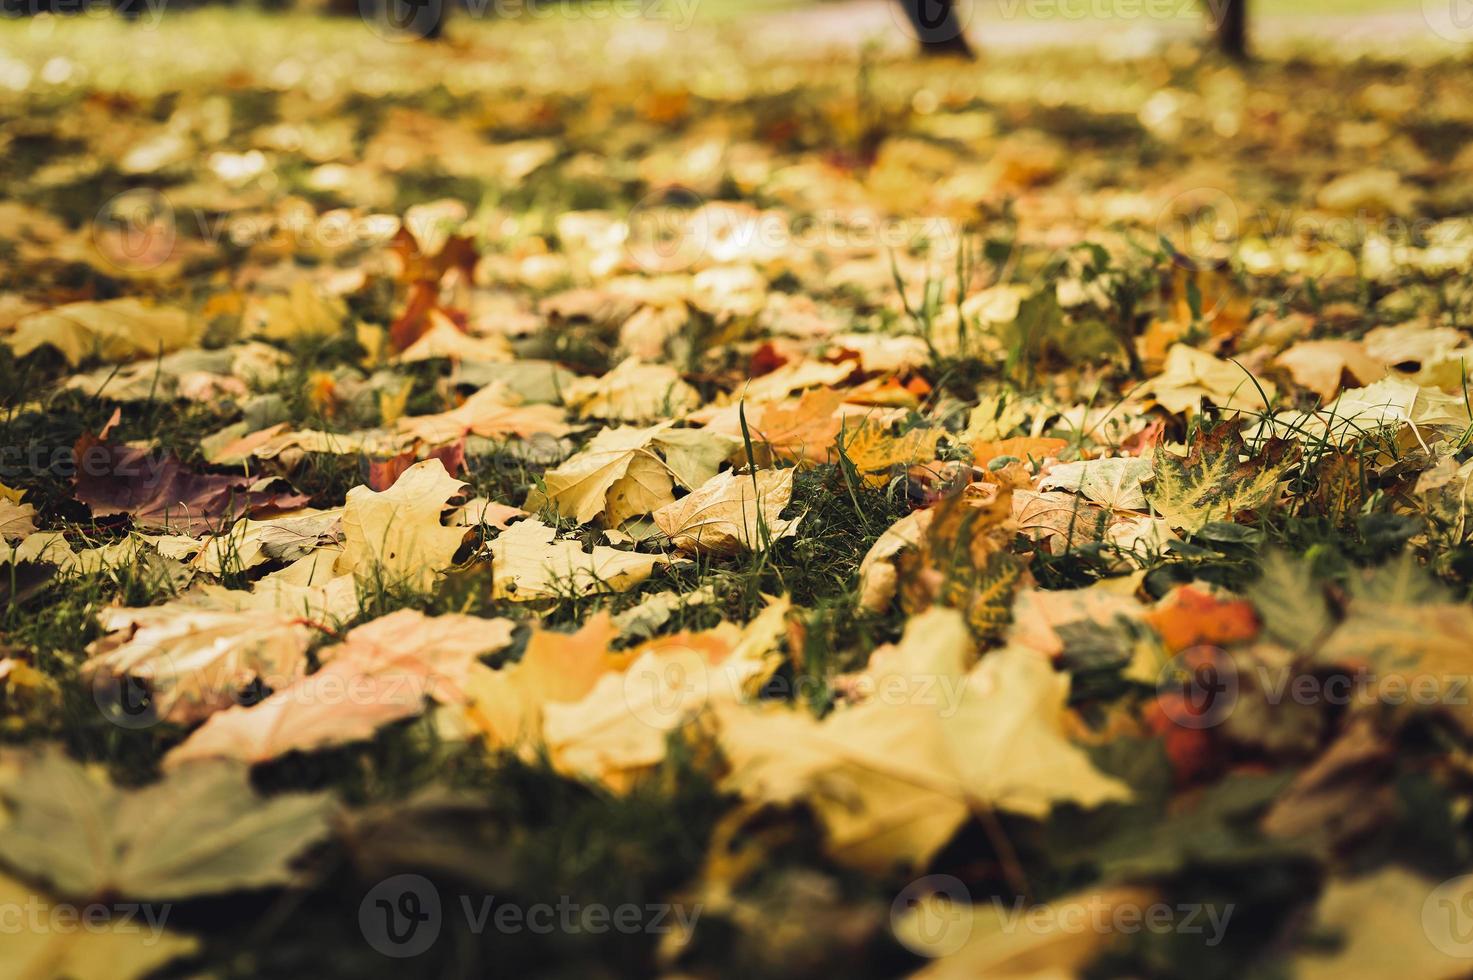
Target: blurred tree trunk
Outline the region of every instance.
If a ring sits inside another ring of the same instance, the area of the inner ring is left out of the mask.
[[[965,37],[953,0],[899,0],[919,38],[922,54],[957,55],[970,58],[973,54]],[[1247,0],[1207,0],[1206,5],[1214,23],[1219,49],[1231,58],[1242,60],[1247,58]]]
[[[1239,60],[1246,60],[1248,56],[1247,37],[1247,8],[1248,0],[1216,0],[1220,6],[1214,12],[1217,18],[1216,30],[1219,49],[1229,57]]]
[[[952,0],[899,0],[903,7],[919,40],[922,53],[928,55],[946,55],[972,58],[973,53],[966,39]]]

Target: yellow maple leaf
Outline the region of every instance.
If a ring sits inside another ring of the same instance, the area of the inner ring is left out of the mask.
[[[447,568],[468,531],[463,527],[444,527],[441,518],[451,498],[461,493],[466,485],[450,477],[440,459],[432,458],[410,466],[387,491],[376,492],[363,485],[349,490],[342,516],[344,550],[336,566],[339,572],[352,572],[360,580],[377,576],[385,583],[426,590],[437,573]]]
[[[1035,817],[1044,816],[1055,803],[1070,802],[1087,807],[1130,797],[1126,786],[1095,771],[1085,754],[1065,739],[1063,724],[1069,681],[1034,651],[1010,648],[990,653],[969,673],[962,670],[975,654],[968,625],[956,610],[934,609],[911,618],[899,646],[878,665],[874,696],[855,707],[841,708],[820,722],[800,711],[733,708],[719,712],[721,745],[733,768],[727,785],[750,799],[779,804],[807,801],[824,825],[829,852],[840,861],[876,872],[925,865],[979,805]]]
[[[937,446],[944,433],[942,429],[920,427],[912,429],[898,436],[890,435],[885,426],[867,418],[853,429],[842,434],[839,441],[842,453],[871,486],[884,486],[888,481],[891,469],[935,460]]]

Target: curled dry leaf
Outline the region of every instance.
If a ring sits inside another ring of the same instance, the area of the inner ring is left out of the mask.
[[[510,643],[514,624],[509,620],[450,614],[431,618],[413,610],[401,610],[349,631],[342,644],[324,649],[319,656],[326,664],[321,670],[279,690],[255,705],[233,707],[214,715],[164,759],[166,769],[197,759],[228,758],[254,763],[277,758],[290,751],[310,751],[370,738],[383,725],[420,714],[430,700],[446,703],[461,703],[468,673],[477,656],[502,649]]]
[[[787,469],[741,474],[730,471],[719,474],[686,496],[654,511],[653,520],[677,549],[687,552],[728,555],[757,550],[767,543],[796,533],[799,518],[785,520],[778,516],[790,503],[794,470]]]
[[[78,446],[79,466],[75,490],[76,498],[89,506],[95,517],[128,514],[137,526],[200,536],[229,523],[242,515],[301,507],[309,498],[295,493],[283,480],[195,472],[183,466],[175,454],[157,455],[146,449],[100,443],[85,438]]]
[[[9,975],[20,978],[66,977],[70,980],[135,980],[152,974],[175,959],[196,953],[199,941],[172,931],[155,931],[118,916],[77,929],[24,928],[7,930],[5,953]],[[58,898],[38,893],[34,887],[0,873],[0,905],[18,910],[29,907],[66,907]]]
[[[682,380],[678,372],[668,365],[645,363],[630,357],[602,377],[575,381],[564,394],[564,402],[578,417],[637,422],[661,418],[677,417],[700,406],[701,398],[694,388]]]
[[[569,430],[562,410],[552,405],[526,405],[503,384],[493,383],[475,392],[459,406],[444,413],[400,418],[396,424],[399,432],[433,447],[454,442],[472,434],[490,438],[513,436],[527,438],[537,435],[564,436]]]
[[[544,474],[545,491],[530,494],[525,508],[533,512],[545,503],[553,506],[560,515],[584,524],[603,514],[607,526],[617,526],[628,518],[650,513],[674,500],[674,483],[693,489],[716,475],[718,467],[740,444],[730,437],[701,430],[674,429],[669,422],[646,428],[619,427],[605,429],[592,439],[584,450]]]
[[[536,520],[527,520],[511,526],[491,543],[493,587],[493,597],[526,601],[609,591],[626,591],[649,577],[655,569],[673,563],[667,556],[642,554],[597,545],[586,553],[577,541],[557,540],[555,529]]]
[[[272,689],[287,686],[306,672],[306,651],[315,636],[315,629],[290,613],[259,611],[230,612],[202,609],[177,602],[146,608],[108,608],[99,615],[99,623],[109,635],[91,645],[83,672],[94,684],[121,683],[129,679],[147,685],[156,717],[175,723],[193,723],[236,702],[248,688],[258,684]]]

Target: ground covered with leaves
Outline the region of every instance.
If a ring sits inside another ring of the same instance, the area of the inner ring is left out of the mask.
[[[199,14],[146,30],[94,19],[0,24],[0,138],[9,198],[0,203],[3,595],[0,881],[5,909],[41,910],[0,944],[18,976],[691,975],[1452,977],[1468,963],[1473,637],[1473,422],[1466,370],[1473,351],[1473,68],[1466,61],[1279,58],[1244,70],[1179,43],[1123,61],[1070,53],[1011,54],[972,65],[917,63],[900,47],[824,55],[789,37],[622,22],[471,25],[443,46],[393,44],[359,23]]]

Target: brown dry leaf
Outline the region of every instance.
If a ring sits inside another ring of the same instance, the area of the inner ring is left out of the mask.
[[[1259,622],[1251,603],[1241,600],[1219,598],[1192,586],[1182,586],[1163,598],[1157,606],[1143,617],[1160,635],[1167,649],[1173,653],[1203,644],[1222,646],[1252,640],[1259,632]]]
[[[515,359],[509,342],[500,335],[481,336],[468,334],[440,311],[432,310],[428,317],[429,328],[404,350],[391,358],[389,363],[402,364],[441,358],[469,362],[508,362]]]
[[[496,383],[480,389],[455,408],[439,414],[399,418],[395,426],[399,432],[432,446],[452,443],[471,434],[491,438],[513,436],[528,438],[538,434],[562,437],[569,431],[563,410],[551,405],[525,405],[504,385]]]
[[[303,337],[328,336],[338,333],[348,315],[347,306],[341,298],[327,293],[307,279],[298,279],[287,292],[249,298],[242,318],[242,324],[247,334],[278,340],[290,340]]]
[[[1064,643],[1057,628],[1078,623],[1089,623],[1101,627],[1110,627],[1121,619],[1138,620],[1144,612],[1143,604],[1131,595],[1120,592],[1120,582],[1130,580],[1108,579],[1081,589],[1049,590],[1030,588],[1021,590],[1016,597],[1012,622],[1007,634],[1008,642],[1035,650],[1051,659],[1064,653]]]
[[[542,729],[542,710],[548,703],[576,701],[586,696],[603,674],[621,670],[628,661],[628,654],[611,652],[610,645],[619,635],[607,612],[601,612],[589,618],[574,634],[534,628],[520,661],[495,670],[480,664],[471,664],[465,684],[467,703],[463,712],[452,715],[445,722],[453,734],[473,734],[485,739],[490,748],[526,746]]]
[[[378,492],[359,485],[348,492],[341,520],[346,541],[336,569],[362,580],[377,580],[389,585],[428,589],[437,573],[446,569],[467,534],[465,527],[442,525],[442,517],[452,498],[460,494],[466,485],[450,477],[439,459],[431,458],[408,468],[388,491]]]
[[[898,436],[889,434],[885,425],[866,419],[857,426],[842,433],[839,440],[841,452],[870,485],[880,487],[887,483],[893,468],[929,462],[935,459],[937,446],[945,431],[938,428],[914,428]]]
[[[291,751],[309,751],[371,738],[383,725],[420,714],[430,700],[453,704],[462,703],[469,670],[477,657],[509,646],[514,625],[510,620],[451,614],[431,618],[413,610],[400,610],[351,630],[341,644],[320,651],[325,667],[249,707],[237,706],[215,714],[164,758],[166,769],[197,759],[223,757],[254,763],[275,759]]]
[[[784,365],[771,372],[749,380],[733,393],[733,401],[743,401],[750,405],[782,400],[790,395],[805,389],[819,387],[830,388],[845,380],[854,371],[851,364],[831,364],[815,361],[799,361]]]
[[[1067,440],[1055,438],[1033,437],[1015,437],[1001,440],[976,440],[971,443],[974,462],[978,467],[985,467],[996,458],[1003,457],[1011,457],[1025,461],[1032,459],[1041,461],[1055,456],[1070,444]]]
[[[1054,492],[1041,493],[1019,489],[1012,493],[1013,519],[1018,529],[1036,540],[1046,541],[1052,554],[1062,554],[1088,544],[1102,540],[1110,519],[1109,511],[1089,503],[1072,493]]]
[[[503,531],[490,546],[492,557],[493,597],[527,601],[573,595],[587,595],[605,591],[627,591],[649,577],[655,569],[673,563],[667,556],[642,554],[596,545],[586,553],[577,541],[557,540],[555,529],[536,520],[525,520]]]
[[[806,392],[795,402],[785,402],[756,406],[758,417],[748,421],[754,439],[766,444],[777,458],[823,462],[829,459],[842,425],[839,409],[845,398],[843,391],[826,388],[818,388]]]
[[[756,550],[777,539],[795,534],[800,519],[783,520],[778,514],[790,503],[794,470],[788,469],[741,474],[730,471],[719,474],[684,497],[653,511],[653,520],[677,549],[688,552],[727,555]]]
[[[244,519],[235,523],[228,531],[205,539],[193,561],[194,566],[217,577],[226,571],[243,572],[270,561],[294,561],[330,542],[330,534],[339,523],[342,513],[341,509],[320,510],[306,508],[286,512],[271,518],[259,520]]]
[[[1317,902],[1314,925],[1318,931],[1334,933],[1341,942],[1332,948],[1323,943],[1305,947],[1293,957],[1295,976],[1304,980],[1376,980],[1392,975],[1410,980],[1452,980],[1467,974],[1466,937],[1460,926],[1472,889],[1466,875],[1441,883],[1395,865],[1387,865],[1376,871],[1356,878],[1331,880]]]
[[[916,510],[902,518],[883,532],[861,561],[859,590],[861,607],[874,612],[883,612],[889,608],[896,595],[898,576],[895,560],[904,550],[920,548],[926,538],[929,526],[936,513],[934,509]]]
[[[939,892],[925,895],[894,925],[895,934],[907,948],[934,960],[912,976],[917,980],[1053,980],[1081,976],[1100,955],[1122,938],[1111,929],[1117,908],[1127,910],[1133,919],[1158,900],[1156,892],[1144,887],[1121,886],[1067,894],[1050,903],[1032,905],[995,902],[957,906],[948,895]]]
[[[604,429],[577,454],[544,474],[545,493],[531,493],[525,507],[532,512],[549,503],[561,515],[586,524],[603,513],[607,526],[616,526],[629,517],[650,513],[674,500],[674,483],[693,489],[716,475],[719,464],[730,456],[737,443],[728,436],[703,430],[674,429],[669,422],[646,428],[617,427]],[[663,460],[656,450],[666,453]]]
[[[1237,412],[1254,412],[1266,410],[1275,393],[1275,386],[1265,379],[1257,378],[1241,367],[1179,342],[1170,348],[1161,374],[1147,382],[1142,391],[1153,395],[1156,401],[1170,412],[1178,414],[1196,414],[1204,398],[1222,409]]]
[[[1286,369],[1295,382],[1319,395],[1323,402],[1330,403],[1342,389],[1342,379],[1348,374],[1360,387],[1386,376],[1385,365],[1369,354],[1362,342],[1337,339],[1301,341],[1278,355],[1276,363]]]
[[[667,365],[642,362],[630,357],[601,377],[594,379],[578,379],[563,394],[565,404],[580,418],[593,418],[635,422],[678,417],[700,406],[701,400],[698,392],[683,380],[675,369]]]
[[[141,608],[108,608],[99,615],[99,624],[110,635],[92,644],[83,671],[95,684],[124,683],[129,679],[147,685],[157,718],[176,723],[193,723],[231,704],[251,685],[260,684],[273,689],[287,686],[306,673],[306,651],[317,632],[299,618],[284,613],[210,611],[176,602],[160,606]]]
[[[32,504],[15,502],[9,499],[0,499],[0,538],[8,542],[13,542],[24,538],[36,531],[34,520],[37,512]]]
[[[88,505],[94,516],[128,514],[139,527],[177,532],[197,536],[218,530],[240,516],[300,507],[309,499],[294,492],[283,480],[196,472],[185,467],[174,453],[158,455],[145,448],[112,445],[84,435],[75,451],[84,464],[78,467],[75,498]]]
[[[1038,484],[1038,489],[1043,491],[1061,489],[1081,494],[1088,500],[1114,510],[1145,511],[1147,504],[1142,484],[1152,477],[1152,466],[1149,460],[1131,456],[1122,456],[1051,465]]]
[[[200,944],[194,938],[163,930],[160,922],[156,931],[121,915],[107,917],[99,923],[74,924],[75,928],[54,928],[48,915],[29,928],[22,917],[6,929],[6,975],[17,980],[131,980],[151,975],[176,958],[193,955]],[[0,906],[17,910],[38,906],[42,909],[68,908],[17,879],[0,873]]]

